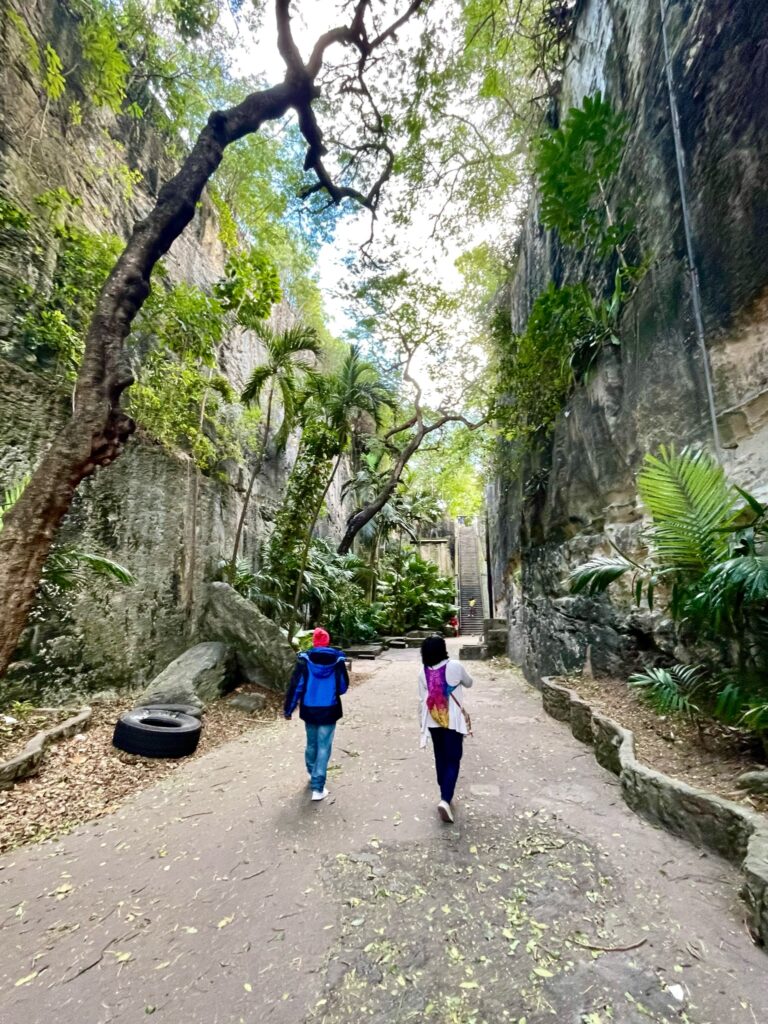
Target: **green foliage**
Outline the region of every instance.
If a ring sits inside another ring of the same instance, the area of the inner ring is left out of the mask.
[[[28,231],[30,225],[31,219],[30,215],[0,193],[0,231],[11,232],[16,235],[22,235]]]
[[[23,45],[25,63],[34,76],[39,78],[42,74],[42,63],[37,42],[23,19],[13,9],[7,8],[7,16],[10,22],[14,27]]]
[[[573,570],[569,577],[572,592],[596,596],[621,577],[632,574],[631,591],[638,606],[644,598],[652,610],[657,589],[663,584],[670,612],[694,642],[704,639],[719,646],[720,654],[705,696],[711,715],[728,724],[742,723],[753,727],[759,716],[746,714],[752,706],[759,706],[764,686],[764,667],[768,638],[768,551],[768,508],[751,495],[729,484],[722,467],[707,452],[662,447],[658,456],[647,455],[638,480],[638,489],[653,521],[645,536],[651,555],[641,564],[619,553],[614,557],[597,557]],[[723,673],[722,664],[728,665],[735,649],[737,664]],[[685,681],[670,670],[677,684]]]
[[[106,557],[82,550],[73,545],[66,545],[55,548],[48,557],[41,573],[39,593],[43,601],[53,602],[57,596],[66,593],[76,592],[84,588],[93,575],[111,578],[124,585],[133,585],[136,579],[131,572],[120,564]],[[31,478],[31,474],[27,472],[20,480],[5,491],[0,498],[0,533],[3,527],[3,520],[20,498]]]
[[[581,108],[571,108],[559,128],[549,129],[540,136],[534,147],[534,164],[541,196],[541,219],[545,226],[557,229],[564,242],[580,248],[592,243],[602,255],[623,244],[632,229],[628,224],[615,223],[608,209],[606,191],[622,160],[628,129],[626,120],[599,93],[585,97]]]
[[[212,28],[217,22],[219,15],[219,9],[217,3],[212,0],[169,0],[168,8],[173,18],[176,28],[183,39],[192,40],[197,39]]]
[[[230,207],[215,188],[209,188],[209,195],[216,209],[219,221],[219,239],[227,252],[233,252],[237,250],[239,242],[237,223]]]
[[[137,333],[152,336],[158,348],[164,349],[177,356],[196,360],[208,367],[214,367],[216,350],[224,337],[225,323],[224,310],[220,302],[197,286],[181,281],[169,289],[159,286],[155,288],[143,308]]]
[[[722,468],[709,453],[685,448],[681,452],[662,446],[658,456],[647,454],[638,479],[638,491],[652,518],[652,524],[645,534],[652,553],[652,559],[641,565],[621,555],[617,558],[597,558],[576,568],[569,576],[572,591],[594,595],[602,592],[625,573],[635,571],[632,587],[638,605],[644,592],[649,605],[653,607],[654,589],[662,580],[670,588],[671,612],[679,619],[690,614],[697,605],[704,606],[698,592],[702,582],[714,570],[716,580],[729,553],[729,530],[741,514],[741,499],[738,490],[728,483]]]
[[[49,100],[54,102],[61,98],[66,88],[66,80],[63,74],[63,67],[59,55],[48,42],[45,47],[44,57],[45,61],[45,71],[43,77],[43,88]]]
[[[86,65],[83,75],[83,86],[90,100],[97,106],[104,106],[116,112],[120,111],[127,92],[127,82],[130,71],[130,66],[120,46],[113,19],[106,13],[100,13],[95,11],[84,24],[81,33],[83,55]]]
[[[512,333],[507,313],[498,310],[492,328],[497,393],[496,418],[505,440],[530,443],[535,434],[548,432],[562,409],[576,378],[576,367],[581,374],[590,366],[595,354],[606,341],[616,342],[611,319],[602,317],[584,284],[557,287],[552,282],[534,303],[524,333],[517,335]]]
[[[122,247],[120,240],[111,235],[102,235],[71,225],[61,225],[53,228],[53,234],[59,244],[50,295],[29,294],[26,312],[17,317],[16,330],[24,345],[42,363],[53,357],[66,377],[73,380],[84,351],[85,337],[100,291]],[[38,203],[56,213],[68,199],[56,189],[37,198]]]
[[[381,574],[378,586],[378,599],[374,607],[379,632],[398,636],[411,629],[441,628],[455,612],[455,588],[452,580],[441,576],[436,564],[423,559],[414,552],[406,549],[389,556],[387,565]]]
[[[668,668],[651,668],[642,673],[632,675],[629,679],[630,686],[641,690],[650,703],[659,714],[675,714],[693,716],[699,713],[700,709],[693,701],[697,691],[702,687],[702,672],[700,667],[676,664]]]
[[[224,310],[232,312],[237,323],[247,328],[255,329],[261,320],[268,316],[273,305],[281,300],[280,278],[274,262],[266,252],[255,249],[248,251],[235,252],[230,255],[225,266],[225,277],[215,285],[215,293]]]
[[[224,414],[222,403],[231,403],[236,399],[226,379],[204,368],[205,364],[189,356],[177,357],[163,349],[154,352],[143,362],[138,379],[129,392],[128,409],[141,428],[170,450],[186,450],[202,470],[209,472],[222,460],[231,458],[241,462],[244,458],[242,444],[255,444],[254,430],[247,411],[239,410],[231,423]]]
[[[270,402],[269,415],[273,413],[272,398],[275,393],[279,394],[283,410],[283,420],[276,438],[277,448],[284,448],[291,430],[295,428],[299,405],[299,387],[314,378],[312,360],[320,355],[321,350],[319,338],[314,328],[303,324],[297,324],[282,331],[276,331],[265,323],[259,323],[256,329],[256,333],[265,347],[266,361],[253,369],[241,396],[241,401],[247,405],[259,402],[265,387],[269,386]]]
[[[583,593],[589,596],[596,596],[605,592],[609,586],[628,572],[632,570],[634,563],[621,556],[613,557],[597,556],[582,564],[570,572],[569,579],[570,589],[572,593],[578,594]],[[650,602],[652,607],[652,596]]]
[[[87,584],[89,577],[94,575],[110,578],[124,585],[133,585],[136,579],[131,572],[120,564],[106,557],[83,551],[71,545],[56,548],[49,558],[42,576],[42,584],[48,593],[77,591]]]
[[[14,506],[20,498],[30,479],[31,473],[26,473],[17,482],[6,489],[0,498],[0,531],[2,531],[4,517]]]

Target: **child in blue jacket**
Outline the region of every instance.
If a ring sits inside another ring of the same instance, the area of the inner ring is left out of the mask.
[[[324,800],[329,794],[325,784],[336,724],[343,714],[340,696],[347,692],[349,681],[344,654],[341,650],[330,646],[330,636],[326,630],[318,628],[313,631],[313,648],[299,655],[287,690],[284,709],[285,718],[290,720],[297,706],[306,729],[306,746],[305,761],[312,793],[312,801]]]

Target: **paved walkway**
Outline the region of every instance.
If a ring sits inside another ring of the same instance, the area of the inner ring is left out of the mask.
[[[468,742],[460,785],[460,820],[453,829],[437,821],[431,755],[418,751],[415,694],[416,652],[392,652],[346,699],[347,715],[338,730],[329,802],[309,803],[301,757],[303,731],[298,721],[263,728],[191,764],[111,815],[55,843],[26,848],[0,859],[0,1024],[133,1024],[148,1019],[166,1024],[275,1024],[427,1021],[436,1024],[645,1024],[667,1020],[706,1024],[757,1024],[768,1019],[768,958],[748,942],[737,897],[738,878],[730,867],[647,825],[626,810],[614,781],[564,727],[542,715],[539,696],[513,675],[478,664],[471,706],[476,738]]]

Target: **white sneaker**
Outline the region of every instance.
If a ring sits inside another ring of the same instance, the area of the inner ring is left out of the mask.
[[[318,791],[313,791],[311,796],[312,801],[319,801],[323,800],[329,796],[329,792],[327,788],[323,788],[322,792]]]
[[[449,804],[445,801],[441,800],[438,805],[438,812],[442,820],[447,823],[454,823],[454,818],[452,810]]]

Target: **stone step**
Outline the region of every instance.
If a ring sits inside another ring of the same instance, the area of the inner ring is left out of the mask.
[[[347,648],[344,652],[347,657],[363,660],[373,660],[380,656],[384,649],[383,644],[370,644],[366,645],[357,645]]]

